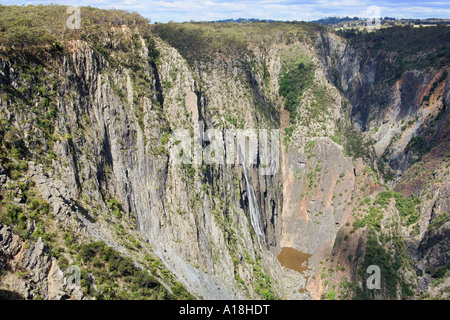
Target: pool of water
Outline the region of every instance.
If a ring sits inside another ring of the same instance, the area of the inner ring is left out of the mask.
[[[307,261],[311,256],[311,254],[307,254],[290,247],[283,247],[280,253],[277,257],[281,265],[285,267],[302,273],[308,269]]]

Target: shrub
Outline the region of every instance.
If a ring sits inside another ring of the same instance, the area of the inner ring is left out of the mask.
[[[313,73],[313,68],[311,64],[302,62],[289,62],[284,67],[284,71],[281,75],[279,81],[280,86],[279,89],[279,94],[285,97],[285,109],[289,111],[290,115],[290,123],[296,123],[297,113],[297,108],[300,102],[304,90],[309,87],[312,81]]]
[[[407,150],[412,152],[418,157],[416,161],[419,161],[424,154],[430,149],[425,143],[424,139],[421,137],[413,137],[408,143],[406,149]]]
[[[393,194],[391,191],[387,190],[388,191],[383,191],[377,194],[377,195],[375,199],[374,204],[377,204],[383,207],[387,206],[390,202],[391,198],[393,198]]]
[[[40,214],[48,214],[50,210],[50,206],[49,203],[42,199],[38,198],[32,198],[29,205],[30,210],[34,211]]]
[[[412,214],[416,214],[416,205],[420,203],[420,199],[412,194],[409,198],[402,197],[401,193],[396,192],[394,195],[396,202],[396,207],[402,217],[405,217]]]
[[[0,42],[6,47],[13,47],[23,49],[31,49],[36,46],[47,47],[54,52],[63,51],[62,41],[69,38],[86,39],[92,36],[95,31],[107,31],[111,25],[118,24],[122,24],[139,27],[144,35],[150,34],[149,20],[136,13],[132,13],[120,10],[103,10],[91,7],[81,7],[82,28],[74,32],[68,32],[66,24],[68,16],[67,11],[67,6],[60,5],[32,6],[12,6],[0,6]]]
[[[374,207],[370,207],[369,214],[365,216],[365,217],[361,219],[357,219],[353,222],[353,226],[355,230],[367,226],[374,229],[374,230],[379,231],[381,230],[381,221],[383,218],[383,214],[381,208]]]
[[[380,267],[381,275],[381,283],[382,289],[386,290],[390,298],[396,298],[396,293],[397,285],[399,282],[399,276],[394,266],[396,262],[384,248],[379,244],[375,235],[372,231],[368,236],[364,258],[364,261],[360,269],[360,273],[365,273],[368,266],[372,265],[376,265]]]
[[[413,195],[407,198],[403,197],[401,193],[397,192],[392,192],[388,190],[387,191],[383,191],[377,194],[374,203],[379,205],[383,207],[387,206],[392,198],[396,199],[395,200],[395,205],[401,217],[406,220],[408,225],[413,224],[418,221],[419,217],[417,212],[416,207],[420,202],[419,198]]]
[[[336,292],[333,290],[330,291],[330,293],[329,291],[327,296],[329,300],[335,300]]]
[[[372,141],[364,141],[362,134],[358,130],[353,127],[343,130],[344,140],[344,149],[346,154],[355,158],[360,158],[367,159],[370,157],[371,151]]]
[[[290,126],[290,127],[285,128],[285,132],[288,137],[291,137],[295,128],[294,126]]]
[[[436,218],[435,217],[432,221],[428,226],[427,228],[429,231],[433,231],[438,229],[447,222],[450,221],[450,215],[449,213],[444,211],[445,212],[441,212]]]
[[[449,272],[450,270],[450,262],[445,265],[443,265],[433,270],[432,274],[431,274],[433,278],[438,279],[439,279],[450,276]]]
[[[117,218],[121,218],[122,216],[122,212],[123,210],[121,205],[119,201],[113,198],[109,199],[108,198],[107,203],[108,207]]]

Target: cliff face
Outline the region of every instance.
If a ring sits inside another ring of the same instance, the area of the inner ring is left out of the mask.
[[[205,24],[175,24],[147,26],[129,22],[80,35],[72,34],[56,45],[3,51],[0,62],[1,164],[0,168],[1,194],[0,283],[4,295],[16,293],[25,298],[65,299],[114,298],[206,298],[211,299],[270,298],[303,299],[326,297],[406,298],[421,292],[439,295],[448,261],[448,134],[448,64],[406,70],[392,81],[389,71],[396,53],[381,50],[373,58],[363,46],[311,25],[272,24],[226,26]],[[283,267],[276,258],[282,247],[292,247],[309,256],[308,269],[303,274]],[[373,263],[382,268],[382,289],[374,292],[365,288],[366,268]],[[257,141],[268,131],[273,158],[267,162]],[[69,266],[80,268],[80,287],[68,286]],[[248,146],[240,151],[235,134],[243,133]],[[200,161],[194,162],[195,147],[194,138],[200,136]],[[252,159],[251,145],[254,141],[259,148]],[[442,282],[433,288],[431,281],[439,276]],[[105,280],[105,269],[113,281]],[[425,172],[416,171],[425,165]]]
[[[73,263],[76,257],[76,250],[65,252],[68,237],[76,246],[85,243],[72,240],[84,236],[91,241],[101,241],[126,256],[140,255],[132,258],[137,266],[143,263],[145,252],[149,254],[150,246],[146,244],[145,233],[153,228],[158,229],[161,225],[152,221],[156,216],[150,214],[142,215],[143,210],[149,213],[163,205],[163,192],[167,170],[167,155],[163,152],[152,151],[156,154],[150,157],[145,149],[145,143],[161,140],[161,131],[165,128],[163,119],[157,114],[161,101],[160,85],[150,50],[155,49],[142,38],[137,38],[133,59],[141,59],[148,62],[140,65],[141,77],[146,79],[147,96],[133,97],[132,81],[127,69],[111,68],[111,64],[122,60],[122,51],[114,52],[107,56],[95,51],[93,44],[80,40],[69,40],[63,52],[57,52],[50,56],[41,56],[29,63],[23,56],[4,60],[2,64],[2,85],[17,94],[16,99],[2,96],[2,113],[4,117],[5,143],[14,144],[21,148],[18,157],[6,163],[3,201],[7,203],[16,187],[24,196],[12,207],[5,203],[11,222],[21,218],[26,225],[20,226],[18,231],[30,240],[46,238],[45,244],[51,247],[58,260]],[[119,29],[111,28],[109,36],[104,36],[102,46],[115,41],[114,35],[119,34],[131,40],[131,31],[125,28]],[[28,159],[18,171],[14,165],[19,159]],[[39,210],[40,202],[46,207],[45,214]],[[143,247],[149,247],[139,252],[131,253]],[[42,291],[41,297],[51,298]],[[14,215],[12,211],[17,211],[21,217]],[[20,179],[18,188],[15,177]],[[24,105],[27,109],[19,111]]]
[[[323,34],[317,41],[322,63],[327,72],[328,78],[345,94],[352,106],[350,115],[352,123],[359,127],[372,142],[376,160],[380,162],[382,172],[388,182],[393,177],[399,178],[405,170],[423,153],[430,150],[434,146],[446,143],[448,126],[446,119],[448,115],[448,70],[447,57],[439,52],[446,49],[445,44],[441,44],[444,48],[431,45],[416,46],[401,51],[401,40],[397,40],[397,47],[391,48],[395,40],[394,36],[381,35],[379,41],[385,43],[385,47],[377,45],[357,42],[353,45],[335,35]],[[409,30],[408,36],[415,38],[414,30]],[[401,32],[392,30],[393,35]],[[420,141],[420,148],[415,142]],[[440,60],[436,57],[444,56]]]
[[[350,122],[361,130],[364,142],[371,150],[371,157],[365,160],[382,175],[378,177],[394,190],[401,193],[395,199],[396,206],[393,212],[385,211],[391,219],[397,219],[401,227],[396,230],[401,236],[401,243],[396,246],[396,251],[402,246],[403,255],[408,258],[409,271],[405,271],[406,276],[404,280],[412,286],[421,297],[438,296],[445,284],[444,277],[430,277],[438,267],[444,275],[448,263],[446,233],[447,227],[445,223],[449,204],[447,194],[448,178],[444,177],[448,169],[448,101],[449,87],[447,58],[437,61],[433,58],[440,55],[441,47],[425,46],[420,48],[416,45],[404,52],[390,48],[388,44],[391,40],[384,34],[385,47],[381,46],[381,50],[374,50],[373,45],[357,42],[354,46],[335,35],[323,34],[317,41],[323,67],[327,70],[328,79],[335,84],[348,99],[351,104],[348,114]],[[416,212],[405,221],[404,217],[408,213],[401,208],[402,197],[416,197]],[[377,298],[393,297],[399,294],[405,296],[408,292],[403,284],[396,292],[392,287],[392,295],[386,292]],[[393,232],[383,225],[385,217],[381,219],[381,230],[378,230],[378,241],[384,244],[383,233]],[[338,236],[333,251],[333,255],[347,248],[338,242]],[[427,251],[432,237],[435,250]],[[375,204],[379,204],[382,194],[375,197]],[[352,269],[356,271],[358,263],[352,262]],[[432,268],[430,261],[441,261]],[[437,221],[441,221],[436,229],[431,226]],[[410,62],[414,62],[408,69],[403,66]],[[358,247],[360,251],[362,242],[360,236]],[[344,291],[348,291],[349,286],[345,286]],[[359,278],[353,274],[354,281]],[[354,236],[350,235],[350,242]]]
[[[100,241],[132,260],[140,268],[148,268],[147,254],[158,260],[197,297],[214,298],[274,297],[283,294],[273,281],[284,277],[281,267],[268,249],[277,247],[280,187],[279,175],[260,176],[256,167],[250,166],[245,177],[243,167],[237,165],[173,164],[173,151],[177,145],[172,133],[181,129],[192,130],[194,122],[201,121],[206,129],[220,122],[225,125],[224,115],[215,112],[212,103],[229,102],[242,120],[243,129],[258,127],[253,106],[253,88],[241,88],[237,81],[227,94],[221,90],[229,85],[230,72],[237,72],[245,80],[253,75],[237,68],[233,71],[218,69],[218,74],[211,74],[210,70],[193,72],[176,50],[161,41],[143,37],[138,31],[123,26],[110,28],[99,40],[67,40],[63,50],[25,65],[27,55],[16,58],[8,56],[2,61],[2,86],[20,96],[22,104],[32,109],[21,113],[19,104],[6,94],[2,98],[2,111],[5,121],[5,149],[15,143],[21,146],[20,156],[7,159],[3,184],[5,207],[15,191],[6,187],[17,178],[30,186],[21,191],[26,195],[11,209],[22,213],[22,219],[39,225],[41,217],[32,217],[31,194],[48,207],[50,225],[40,226],[41,234],[35,234],[28,224],[16,227],[31,243],[42,234],[51,240],[64,239],[67,233],[73,233],[90,241]],[[264,228],[267,246],[261,251],[250,217],[250,189],[254,190],[257,202],[256,214]],[[46,246],[52,246],[57,259],[66,259],[70,263],[80,263],[79,255],[65,250],[67,244],[56,241],[57,245],[44,241]],[[92,288],[102,294],[103,288],[94,280],[85,291],[85,297],[92,297]],[[160,279],[163,286],[167,280],[158,271],[151,274]],[[130,47],[118,48],[119,41],[130,41]],[[21,170],[13,166],[26,158]],[[45,292],[39,292],[42,298],[53,298]],[[75,245],[83,245],[84,241],[79,238]],[[239,104],[229,99],[234,94]],[[103,50],[110,46],[114,49],[107,53]],[[169,283],[169,292],[175,294]]]

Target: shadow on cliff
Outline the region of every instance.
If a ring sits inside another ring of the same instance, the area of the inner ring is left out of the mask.
[[[12,291],[0,289],[0,300],[24,300],[24,299],[19,293]]]

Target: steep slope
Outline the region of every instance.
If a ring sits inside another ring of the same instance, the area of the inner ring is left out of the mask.
[[[448,49],[448,29],[439,27],[431,29],[403,27],[394,27],[367,34],[345,33],[346,40],[334,34],[324,33],[318,40],[318,46],[328,77],[350,101],[352,106],[349,115],[350,121],[362,131],[364,152],[354,148],[353,156],[362,156],[379,175],[378,179],[398,193],[384,192],[367,201],[371,214],[381,209],[384,215],[375,220],[378,229],[376,241],[369,237],[366,246],[389,248],[393,238],[397,238],[395,251],[402,247],[401,252],[408,261],[400,260],[410,270],[403,272],[392,251],[380,249],[371,254],[372,262],[379,260],[386,254],[395,258],[385,266],[384,273],[394,275],[394,283],[400,282],[401,286],[391,285],[389,294],[374,296],[379,298],[420,295],[425,298],[431,290],[434,297],[445,297],[445,287],[449,285],[444,281],[448,261],[445,219],[448,211],[448,148],[449,144],[448,129],[449,60]],[[441,271],[434,284],[441,284],[441,289],[433,290],[431,274],[435,275],[435,267]],[[360,276],[348,275],[356,283],[364,278],[365,270],[361,270]],[[395,209],[385,208],[389,198],[395,199]],[[397,220],[396,237],[392,233],[392,224],[389,220]],[[361,297],[373,296],[374,292],[365,291],[357,294]],[[343,295],[351,288],[355,289],[354,285],[346,283]],[[347,246],[337,243],[341,249],[333,250],[336,255]],[[439,228],[432,228],[434,218],[439,222]],[[350,242],[355,242],[355,235],[349,234]],[[432,237],[434,250],[428,251]],[[363,248],[364,244],[359,240],[358,246]],[[368,250],[361,250],[358,255],[364,254]],[[408,274],[402,281],[401,273]],[[352,262],[355,271],[358,262]],[[435,261],[433,266],[429,265],[431,260]],[[440,236],[432,236],[434,231]],[[386,235],[390,241],[385,240]]]
[[[317,299],[325,293],[334,298],[337,291],[336,284],[342,283],[345,289],[338,297],[387,298],[407,298],[413,296],[419,281],[429,281],[429,269],[426,276],[415,277],[424,269],[416,264],[418,247],[430,222],[429,201],[422,201],[424,194],[419,188],[414,192],[405,190],[402,175],[419,156],[437,157],[427,173],[444,174],[437,184],[445,188],[447,181],[445,177],[448,116],[445,99],[448,94],[446,40],[447,28],[426,31],[407,28],[394,28],[360,36],[350,43],[341,37],[302,25],[279,23],[270,25],[270,31],[266,24],[249,26],[241,25],[160,25],[155,28],[156,32],[179,50],[188,60],[193,68],[198,68],[199,61],[213,57],[220,61],[220,54],[226,54],[226,61],[237,52],[245,52],[245,42],[251,52],[265,52],[268,62],[262,61],[260,87],[271,89],[253,91],[273,93],[279,91],[280,96],[273,99],[280,112],[280,127],[284,129],[281,170],[283,177],[280,246],[294,247],[312,256],[308,262],[316,273],[310,280],[308,288],[314,292]],[[367,266],[379,263],[383,274],[381,291],[371,291],[354,283],[365,283]],[[446,195],[435,194],[435,201],[441,198],[443,218],[447,209]],[[445,270],[446,257],[435,258],[440,261],[439,270]],[[264,40],[260,44],[252,34],[256,29]],[[225,37],[232,38],[225,48],[218,46]],[[395,199],[394,205],[388,207],[382,197]],[[383,192],[379,197],[378,192],[392,188],[402,193]],[[404,54],[397,54],[405,45],[411,50]],[[201,52],[188,49],[200,43]],[[434,152],[429,153],[432,143],[438,144]],[[439,238],[445,248],[447,239],[443,236]],[[427,39],[425,43],[418,42],[423,38]]]
[[[64,6],[0,7],[1,20],[0,71],[1,136],[0,286],[3,296],[34,298],[160,299],[203,298],[214,299],[409,298],[422,292],[437,298],[448,285],[448,100],[448,30],[387,29],[371,34],[335,35],[322,26],[305,23],[197,23],[149,25],[148,21],[133,13],[81,8],[82,29],[69,31],[65,26],[68,15]],[[285,267],[276,258],[284,247],[294,248],[309,260],[300,273]],[[430,41],[402,55],[392,41],[400,34],[409,41],[432,36]],[[381,289],[373,291],[366,287],[367,266],[378,265],[381,270]],[[82,273],[80,287],[70,285],[70,267],[78,267]],[[15,15],[28,23],[29,28],[16,28]]]
[[[150,270],[164,288],[180,297],[188,297],[176,282],[170,287],[171,275],[158,269],[165,265],[197,297],[213,298],[274,297],[284,295],[283,288],[275,283],[275,279],[282,279],[284,274],[276,258],[265,248],[261,248],[250,215],[253,209],[262,226],[267,243],[276,246],[278,228],[268,220],[275,221],[279,210],[276,203],[280,193],[274,186],[280,184],[278,176],[258,176],[254,165],[247,168],[232,164],[225,166],[205,163],[176,165],[172,160],[177,142],[171,134],[182,128],[191,129],[194,120],[201,120],[208,129],[221,120],[224,126],[234,120],[211,111],[207,99],[211,98],[226,101],[228,97],[205,92],[209,88],[219,91],[230,83],[224,74],[202,80],[198,78],[211,74],[208,69],[196,75],[176,51],[150,35],[146,24],[132,15],[116,12],[110,17],[102,11],[87,8],[85,14],[98,18],[80,32],[48,35],[51,42],[17,49],[5,49],[2,60],[3,167],[5,171],[2,220],[31,243],[43,239],[47,250],[54,252],[55,261],[80,264],[87,269],[81,280],[87,287],[84,293],[86,297],[109,298],[122,298],[127,290],[99,280],[90,278],[90,268],[100,268],[105,259],[99,241],[128,257],[139,267]],[[247,101],[247,120],[239,125],[253,129],[257,114],[252,111],[255,95],[251,88],[236,84],[235,93],[240,93],[240,102]],[[44,203],[49,216],[47,225],[35,215],[30,192]],[[6,187],[20,179],[28,182],[37,189],[19,188],[25,197],[13,205],[16,189]],[[62,21],[64,7],[41,7],[34,10],[53,10]],[[87,246],[87,256],[76,255],[77,246]],[[122,282],[125,274],[115,273],[105,263],[105,268]],[[14,8],[23,14],[34,14],[32,9]],[[245,82],[252,73],[246,73],[238,69]],[[40,233],[33,233],[32,223],[38,224]],[[30,296],[6,281],[5,285],[14,288],[24,295]],[[108,18],[119,25],[108,26]],[[304,280],[301,275],[294,276],[297,282]],[[76,245],[67,253],[65,246]],[[265,201],[261,201],[262,192],[267,193]],[[7,260],[12,261],[16,255],[8,255]],[[40,291],[40,297],[52,297]],[[70,236],[68,243],[61,241]]]
[[[86,26],[85,32],[60,36],[48,35],[51,44],[38,44],[17,48],[3,49],[1,78],[2,134],[2,222],[12,226],[13,232],[21,237],[23,247],[39,245],[40,257],[51,260],[54,266],[64,271],[70,264],[80,268],[82,291],[74,297],[121,298],[144,298],[191,297],[156,257],[154,251],[139,230],[145,229],[145,221],[139,220],[139,215],[149,197],[161,197],[157,189],[161,182],[157,179],[141,180],[136,177],[151,177],[151,172],[166,171],[165,154],[157,154],[149,159],[144,150],[144,134],[159,141],[164,125],[152,132],[139,124],[145,107],[149,109],[145,114],[147,122],[164,120],[157,112],[161,97],[154,61],[156,54],[154,42],[145,30],[147,20],[123,13],[110,19],[129,19],[128,25],[102,28],[104,11],[85,10],[86,18],[91,14],[101,19],[92,21],[91,28],[99,28],[95,34]],[[30,291],[26,287],[33,287],[37,281],[25,275],[25,289],[16,286],[16,280],[6,277],[2,285],[16,290],[25,297],[72,296],[64,287],[56,287],[56,292],[49,294],[44,290]],[[31,20],[40,31],[39,21],[48,22],[45,12],[62,19],[66,15],[65,7],[13,8],[2,8],[2,14],[10,15],[9,9],[24,15],[40,15],[40,20]],[[145,80],[146,95],[142,94],[139,103],[133,103],[131,76],[135,83],[141,78],[127,71],[133,67],[139,67],[139,76]],[[26,262],[17,266],[39,278],[37,286],[45,288],[48,268],[35,270]],[[5,256],[11,272],[17,271],[12,261],[18,260],[16,254]],[[133,202],[134,192],[144,189],[152,191]],[[58,20],[52,32],[57,34]]]

